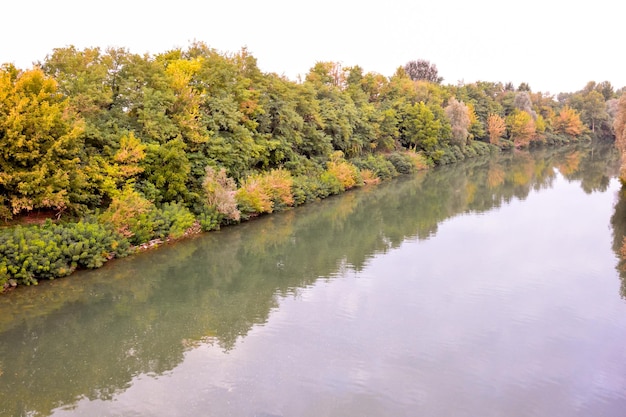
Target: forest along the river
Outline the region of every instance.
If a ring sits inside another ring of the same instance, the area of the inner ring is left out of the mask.
[[[0,416],[298,416],[393,415],[622,416],[626,405],[626,313],[624,283],[617,255],[626,229],[626,200],[620,197],[617,175],[618,156],[610,146],[584,144],[570,147],[501,153],[446,166],[348,193],[113,262],[100,269],[14,291],[0,298]]]

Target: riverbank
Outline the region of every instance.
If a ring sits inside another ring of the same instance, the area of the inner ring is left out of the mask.
[[[193,215],[189,209],[180,204],[165,204],[163,208],[159,208],[134,191],[129,190],[113,201],[108,210],[100,214],[96,213],[73,222],[59,222],[48,218],[38,225],[31,218],[27,225],[19,224],[0,230],[0,294],[21,285],[36,285],[41,279],[55,279],[67,276],[78,270],[99,268],[110,260],[153,249],[161,245],[205,232],[235,225],[262,215],[283,210],[342,193],[356,187],[375,184],[399,175],[413,173],[431,166],[421,154],[409,151],[375,156],[354,163],[347,161],[339,154],[327,164],[327,169],[316,176],[294,178],[286,171],[271,171],[245,182],[238,188],[215,190],[216,198],[215,206],[224,205],[224,198],[231,198],[230,211],[236,210],[236,216],[228,214],[228,210],[217,208],[213,213],[203,213],[199,216]],[[477,145],[470,155],[486,154],[493,149],[488,145]],[[215,188],[221,186],[216,182]]]
[[[451,366],[450,349],[460,359],[450,375],[467,372],[467,352],[476,353],[474,364],[493,358],[492,367],[471,367],[469,381],[483,380],[483,386],[510,386],[510,406],[518,404],[521,378],[536,388],[537,375],[514,374],[521,346],[539,357],[522,357],[531,366],[551,351],[585,371],[580,358],[605,358],[606,338],[593,338],[580,331],[608,323],[599,333],[624,335],[615,320],[626,318],[611,246],[612,232],[607,224],[617,185],[612,152],[586,144],[499,153],[400,177],[244,223],[106,263],[102,268],[12,291],[0,299],[1,370],[0,415],[158,415],[144,394],[168,392],[197,399],[212,395],[201,407],[217,415],[267,413],[297,416],[302,407],[292,412],[266,408],[258,402],[247,413],[237,412],[228,394],[249,405],[250,381],[259,381],[259,373],[245,371],[253,364],[269,364],[262,379],[288,378],[303,404],[312,397],[306,387],[328,387],[329,402],[352,388],[355,398],[363,393],[363,374],[349,372],[382,356],[393,376],[401,363],[415,365],[414,358],[424,358],[424,368],[441,376],[440,367]],[[411,409],[397,411],[397,396],[390,396],[384,375],[368,381],[381,396],[395,400],[381,415],[411,415]],[[335,357],[355,382],[336,384],[337,367],[327,359]],[[548,358],[545,366],[556,364],[552,375],[571,376],[571,368]],[[492,329],[511,329],[524,341],[504,339]],[[419,371],[407,378],[417,390],[404,391],[409,402],[417,391]],[[254,392],[275,392],[274,385],[259,382]],[[506,374],[491,371],[507,365],[509,357],[517,360]],[[580,355],[562,355],[566,348],[585,349]],[[422,320],[407,332],[406,317]],[[302,384],[302,375],[313,375],[315,384]],[[480,392],[465,397],[471,408]],[[509,382],[487,379],[513,375]],[[285,396],[278,395],[272,404],[281,404]],[[231,408],[214,409],[228,400]],[[604,369],[623,372],[610,363]],[[246,374],[233,373],[233,363]],[[181,381],[190,381],[193,387],[181,387]],[[468,387],[459,382],[457,394]],[[579,390],[589,398],[588,386]],[[545,341],[560,344],[553,350]],[[423,386],[433,386],[429,375]],[[393,352],[405,358],[388,358]],[[171,407],[160,414],[174,414]]]
[[[3,153],[0,157],[0,218],[9,224],[42,212],[54,217],[43,224],[13,226],[0,234],[0,288],[35,284],[41,279],[57,279],[80,269],[96,268],[112,259],[170,240],[182,239],[191,230],[209,231],[335,195],[351,189],[434,166],[451,164],[500,149],[523,149],[540,144],[551,145],[612,136],[609,113],[597,110],[589,119],[588,104],[606,107],[619,95],[609,84],[594,84],[561,100],[539,92],[534,94],[524,82],[518,87],[498,82],[446,85],[411,71],[408,63],[390,76],[364,72],[360,66],[345,67],[335,62],[317,62],[298,82],[258,69],[255,58],[245,49],[233,54],[217,52],[200,41],[187,46],[158,54],[135,55],[123,49],[57,48],[31,69],[20,69],[10,64],[0,67],[0,135],[3,139]]]
[[[183,207],[170,207],[160,211],[153,207],[153,213],[137,210],[136,206],[131,211],[119,209],[117,215],[92,215],[75,222],[54,222],[47,218],[43,224],[19,225],[0,231],[0,282],[3,292],[9,291],[21,285],[35,285],[42,279],[55,279],[68,276],[78,270],[98,268],[111,260],[154,249],[164,244],[241,223],[273,212],[277,212],[336,195],[357,187],[377,184],[400,175],[407,175],[432,167],[420,154],[409,151],[402,153],[395,153],[354,163],[341,159],[335,159],[335,165],[317,178],[287,180],[288,192],[279,195],[272,189],[261,190],[259,195],[250,197],[250,193],[242,193],[246,198],[239,198],[236,203],[240,214],[236,222],[217,213],[208,221],[204,218],[194,216]],[[470,158],[494,152],[507,152],[514,148],[504,148],[486,144],[480,144],[467,153]],[[138,196],[133,195],[126,205],[137,205]],[[321,188],[322,177],[328,185]],[[278,187],[274,182],[264,186]]]

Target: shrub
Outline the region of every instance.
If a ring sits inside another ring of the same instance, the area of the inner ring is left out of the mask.
[[[162,238],[167,237],[173,239],[178,239],[184,236],[185,232],[195,224],[195,217],[184,205],[177,203],[165,203],[161,209],[157,211],[156,216],[158,223],[161,227],[160,233],[156,233]]]
[[[430,168],[433,164],[422,153],[416,152],[405,152],[405,155],[410,158],[416,170],[422,170]]]
[[[392,164],[397,172],[401,174],[409,174],[415,172],[417,168],[409,154],[410,153],[417,155],[418,154],[410,150],[409,152],[396,152],[392,153],[387,156],[387,160]]]
[[[366,169],[375,173],[377,177],[383,180],[388,180],[398,175],[397,171],[391,162],[386,159],[383,155],[378,154],[374,155],[369,155],[365,158],[354,159],[350,161],[361,171]]]
[[[247,218],[256,214],[272,212],[272,202],[270,197],[266,192],[258,175],[247,178],[241,185],[235,196],[242,217]]]
[[[146,199],[128,184],[119,194],[113,198],[111,204],[100,216],[100,221],[105,224],[110,224],[120,234],[129,239],[133,244],[137,244],[145,242],[151,239],[154,234],[155,228],[159,229],[159,225],[155,224],[155,205]]]
[[[132,245],[139,245],[154,239],[179,238],[194,224],[195,218],[188,208],[180,203],[166,203],[159,209],[131,187],[127,186],[118,196],[114,197],[110,205],[105,212],[100,215],[99,219],[101,223],[109,225],[120,234],[127,238]]]
[[[350,163],[344,160],[337,161],[332,161],[327,164],[327,171],[338,180],[341,185],[341,191],[353,188],[354,186],[361,185],[362,183],[357,167]]]
[[[205,170],[206,174],[202,184],[206,199],[206,205],[221,214],[227,219],[236,221],[240,221],[240,212],[237,207],[237,201],[235,196],[236,192],[236,186],[234,180],[228,177],[224,168],[217,171],[208,165]]]
[[[367,185],[380,183],[380,178],[376,176],[376,175],[373,171],[366,169],[365,169],[361,171],[360,172],[363,183]]]
[[[27,227],[17,226],[0,233],[0,289],[12,278],[17,284],[34,285],[41,279],[52,279],[68,275],[78,268],[97,268],[113,257],[125,256],[129,249],[129,242],[115,231],[97,222],[92,218],[75,223],[63,224],[55,224],[48,220],[44,225]]]
[[[324,198],[329,195],[328,190],[324,189],[318,176],[301,175],[293,178],[292,187],[292,194],[294,198],[294,205],[298,206],[299,205]]]
[[[428,161],[424,155],[418,152],[410,151],[405,151],[403,152],[394,152],[387,155],[387,159],[400,174],[410,174],[416,171],[426,169],[433,163]]]
[[[468,158],[476,157],[478,155],[477,148],[473,146],[465,146],[461,148],[461,150],[464,156]]]
[[[514,142],[508,139],[502,139],[502,137],[499,141],[498,146],[503,150],[512,149],[515,147]]]
[[[454,145],[455,146],[450,146],[443,149],[443,153],[436,162],[440,165],[444,165],[453,163],[464,160],[465,156],[461,150],[458,146]]]
[[[320,194],[321,197],[324,198],[330,195],[340,194],[344,189],[342,184],[339,178],[329,171],[325,171],[320,175],[319,179],[321,187]]]
[[[484,142],[476,140],[475,141],[471,141],[470,144],[471,148],[475,151],[477,155],[485,155],[489,154],[493,151],[498,149],[498,148],[485,142]]]
[[[262,175],[261,181],[268,194],[269,194],[272,202],[272,208],[274,211],[281,210],[287,207],[294,205],[294,198],[292,192],[293,179],[289,171],[282,169],[276,169]]]
[[[224,218],[223,214],[219,213],[215,208],[205,207],[198,216],[198,221],[200,225],[202,231],[206,232],[213,230],[219,230],[221,222]]]
[[[243,181],[240,188],[236,192],[235,197],[242,216],[248,218],[257,214],[270,213],[277,210],[281,210],[289,206],[293,206],[295,202],[292,192],[293,179],[291,175],[288,171],[281,169],[277,169],[261,174],[257,174],[250,176]]]

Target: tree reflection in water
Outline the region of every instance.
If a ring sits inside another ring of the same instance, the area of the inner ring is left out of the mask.
[[[176,367],[182,360],[186,351],[202,343],[210,343],[228,351],[256,325],[265,323],[281,297],[292,294],[322,278],[334,277],[342,266],[361,270],[373,256],[389,251],[408,239],[427,239],[436,234],[439,223],[460,213],[489,211],[515,199],[525,199],[532,190],[550,188],[559,171],[567,180],[579,182],[586,193],[606,190],[617,169],[617,156],[610,146],[580,145],[574,148],[544,149],[531,152],[503,153],[435,169],[284,212],[114,262],[99,270],[79,273],[67,279],[41,283],[38,288],[21,288],[0,298],[0,386],[0,415],[49,415],[56,407],[71,406],[79,399],[109,399],[128,388],[133,378],[141,374],[160,375]],[[616,253],[626,230],[626,202],[620,197],[613,219]]]

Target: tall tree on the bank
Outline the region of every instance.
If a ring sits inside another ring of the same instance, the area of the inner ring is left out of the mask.
[[[400,124],[400,139],[403,145],[410,149],[417,150],[423,150],[429,153],[435,150],[438,144],[438,134],[441,127],[440,121],[436,120],[435,116],[429,107],[423,101],[415,104],[406,106],[404,110],[404,117]]]
[[[470,119],[469,108],[464,103],[457,100],[454,97],[450,99],[448,104],[445,109],[445,112],[450,122],[451,128],[451,140],[452,144],[462,147],[466,145],[468,137],[471,120]]]
[[[500,140],[504,135],[506,131],[506,123],[503,118],[496,114],[490,114],[487,120],[487,128],[489,135],[489,140],[491,144],[498,145]]]
[[[563,103],[578,112],[583,123],[591,132],[594,136],[599,137],[612,138],[613,134],[612,127],[612,121],[606,101],[613,99],[614,95],[613,88],[609,82],[603,82],[597,85],[594,81],[590,81],[582,90],[572,94],[566,95],[559,95]]]
[[[587,124],[593,133],[597,133],[596,132],[603,122],[608,122],[609,118],[607,110],[606,102],[603,95],[599,92],[594,90],[589,93],[585,98],[581,112],[581,119],[583,123]]]
[[[529,113],[535,120],[537,115],[533,109],[532,101],[529,92],[525,91],[520,91],[515,94],[514,98],[513,103],[516,109]]]
[[[317,93],[324,132],[331,140],[334,150],[341,150],[346,155],[355,156],[364,148],[363,137],[354,134],[359,117],[359,113],[352,98],[346,90],[347,84],[347,71],[342,68],[340,64],[332,62],[318,62],[309,72],[306,77],[306,82],[312,85]]]
[[[559,113],[553,123],[554,132],[558,134],[564,134],[573,137],[579,137],[583,131],[584,127],[579,114],[577,111],[567,106],[565,106]]]
[[[435,64],[431,64],[428,60],[419,59],[419,60],[407,62],[403,68],[407,75],[413,80],[423,80],[438,84],[440,84],[444,79],[438,75],[438,70]]]
[[[535,124],[531,115],[525,111],[516,109],[514,112],[509,115],[506,119],[510,137],[513,141],[516,147],[523,147],[528,146],[530,142],[535,136]]]
[[[80,140],[83,130],[83,125],[70,108],[67,101],[58,93],[57,84],[53,79],[45,76],[42,70],[37,69],[21,72],[10,66],[5,66],[0,69],[0,136],[2,143],[0,154],[0,216],[6,219],[22,212],[27,212],[37,209],[50,209],[59,212],[69,208],[77,209],[83,201],[82,188],[84,184],[84,173],[78,156],[82,146]]]

